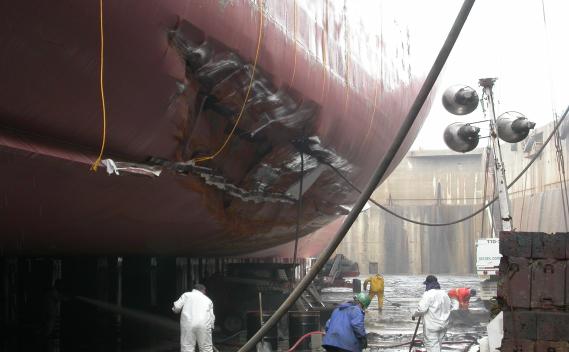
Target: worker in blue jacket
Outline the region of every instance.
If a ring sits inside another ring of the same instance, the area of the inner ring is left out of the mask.
[[[326,324],[325,330],[325,334],[322,345],[327,351],[335,351],[342,352],[346,351],[355,352],[360,352],[367,347],[367,341],[364,323],[365,312],[364,311],[369,305],[371,301],[370,296],[364,293],[359,293],[355,296],[353,301],[342,304],[335,309]]]

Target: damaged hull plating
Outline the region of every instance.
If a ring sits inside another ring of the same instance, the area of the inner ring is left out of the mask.
[[[101,144],[102,124],[99,90],[99,50],[98,3],[63,0],[56,3],[25,1],[0,4],[0,71],[3,83],[0,89],[0,162],[3,172],[0,190],[1,252],[22,254],[111,253],[222,255],[245,253],[279,245],[294,239],[302,152],[304,163],[301,236],[316,231],[346,212],[340,205],[351,205],[357,197],[326,164],[330,163],[347,175],[356,185],[363,187],[388,149],[421,84],[429,65],[412,67],[411,33],[403,24],[377,17],[371,30],[348,1],[342,6],[323,0],[252,1],[246,0],[167,0],[156,2],[141,0],[104,3],[105,43],[105,86],[107,102],[106,165],[94,173],[88,171]],[[425,108],[397,160],[405,154],[424,118]],[[393,16],[397,10],[376,9]],[[212,159],[198,161],[219,151]],[[256,53],[259,61],[254,71]]]

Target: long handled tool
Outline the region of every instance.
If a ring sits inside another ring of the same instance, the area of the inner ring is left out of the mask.
[[[391,301],[388,299],[387,299],[384,297],[383,299],[388,302],[392,304],[393,306],[397,307],[401,307],[402,305],[402,304]]]
[[[419,316],[417,322],[413,336],[410,344],[409,351],[410,352],[411,352],[412,349],[414,344],[417,333],[421,320],[421,318],[423,317]]]

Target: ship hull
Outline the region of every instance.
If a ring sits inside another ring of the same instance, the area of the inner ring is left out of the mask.
[[[377,33],[362,33],[343,7],[320,1],[251,2],[246,0],[224,1],[110,1],[102,3],[105,47],[103,83],[106,99],[106,130],[103,126],[99,75],[100,61],[99,2],[61,1],[54,3],[27,1],[1,5],[0,43],[3,54],[0,58],[0,164],[3,170],[0,198],[1,237],[0,248],[5,254],[131,254],[230,255],[246,253],[282,244],[295,239],[300,172],[304,174],[300,236],[312,233],[346,213],[340,205],[351,205],[358,195],[327,166],[334,165],[358,186],[363,187],[391,144],[425,76],[428,65],[411,69],[409,32],[387,31],[378,25]],[[103,166],[91,173],[105,131],[106,143],[102,157],[127,166],[117,174],[108,175]],[[426,106],[391,167],[392,169],[409,148],[428,110]],[[150,171],[162,171],[158,177],[150,177]],[[371,62],[374,69],[368,70],[364,62]]]

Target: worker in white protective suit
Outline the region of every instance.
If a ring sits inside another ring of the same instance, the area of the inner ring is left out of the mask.
[[[451,309],[451,302],[446,291],[441,290],[437,277],[429,274],[424,282],[426,286],[426,291],[423,295],[419,303],[417,310],[412,317],[413,320],[419,316],[423,317],[424,346],[428,352],[440,352],[442,340],[444,339],[447,330]]]
[[[215,319],[212,301],[205,295],[206,291],[206,287],[200,284],[196,284],[191,292],[186,292],[173,304],[172,311],[175,313],[181,313],[180,321],[181,333],[181,352],[195,352],[196,341],[200,352],[213,352],[212,335],[212,331]]]

